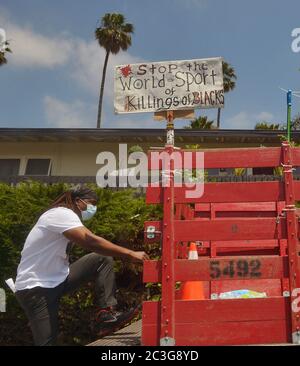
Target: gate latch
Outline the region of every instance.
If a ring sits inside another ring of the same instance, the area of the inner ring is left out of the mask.
[[[155,226],[147,226],[146,231],[146,235],[147,239],[153,239],[155,238],[155,234],[157,233]]]
[[[148,239],[154,239],[156,236],[161,234],[161,231],[156,230],[156,227],[152,225],[148,226],[147,225],[145,232],[147,240]]]

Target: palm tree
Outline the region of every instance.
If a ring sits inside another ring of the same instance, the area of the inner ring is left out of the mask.
[[[7,63],[7,60],[5,56],[4,52],[0,52],[0,66],[1,66]]]
[[[223,75],[223,82],[224,92],[226,93],[234,89],[236,85],[235,79],[236,80],[237,79],[234,68],[228,63],[224,61],[223,63],[222,61]],[[217,123],[217,128],[221,127],[220,126],[220,122],[221,108],[218,108]]]
[[[7,46],[9,46],[9,42],[7,40],[4,44],[4,47],[5,51],[0,50],[0,66],[5,65],[3,64],[7,64],[6,53],[9,52],[11,53],[12,52],[10,48]]]
[[[207,116],[201,116],[197,118],[194,118],[196,119],[190,121],[190,125],[183,128],[188,129],[211,129],[214,127],[212,126],[214,122],[213,120],[209,121]]]
[[[114,13],[106,13],[102,18],[100,27],[96,28],[95,33],[95,37],[101,47],[105,48],[106,54],[103,69],[100,90],[97,121],[97,128],[100,128],[101,124],[101,119],[102,105],[104,90],[106,71],[109,57],[110,53],[117,54],[121,49],[125,51],[130,47],[131,43],[131,35],[134,31],[133,25],[129,23],[125,23],[125,19],[122,14]]]
[[[291,128],[294,130],[299,130],[300,128],[300,114],[298,114],[292,119]]]
[[[280,128],[280,124],[269,123],[265,121],[264,121],[257,123],[255,126],[255,130],[279,130]]]
[[[207,116],[200,116],[190,121],[190,125],[189,126],[185,126],[182,128],[187,129],[210,129],[215,128],[211,125],[213,125],[214,121],[209,121]],[[199,149],[201,145],[197,144],[193,144],[191,145],[185,145],[185,148],[188,149]]]

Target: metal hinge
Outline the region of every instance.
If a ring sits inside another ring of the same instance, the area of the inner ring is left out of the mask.
[[[292,336],[292,340],[293,344],[300,344],[300,331],[297,331],[293,333]]]
[[[165,338],[161,338],[160,341],[160,346],[175,346],[175,339],[170,337],[163,337]]]

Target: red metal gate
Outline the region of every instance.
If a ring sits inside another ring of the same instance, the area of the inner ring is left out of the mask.
[[[171,171],[169,186],[147,187],[146,200],[148,204],[163,204],[163,221],[145,222],[146,240],[151,242],[160,235],[162,246],[161,260],[144,261],[144,282],[158,282],[162,284],[161,301],[147,301],[143,303],[142,345],[214,345],[278,343],[300,343],[300,322],[297,296],[300,291],[298,216],[295,201],[300,200],[300,182],[293,179],[293,166],[300,166],[300,149],[283,142],[282,147],[266,148],[221,149],[207,151],[204,155],[205,168],[232,168],[283,167],[283,180],[255,182],[219,182],[205,183],[203,196],[196,198],[187,198],[185,193],[187,188],[174,186],[174,177],[172,173],[177,163],[167,157],[175,151],[173,147],[165,147],[166,169]],[[175,288],[175,282],[194,281],[205,281],[205,300],[179,300]],[[266,292],[267,297],[248,299],[218,299],[221,292],[244,288]],[[186,251],[188,242],[198,242],[199,259],[191,261],[186,259]],[[191,167],[196,168],[194,155]],[[149,162],[149,170],[155,169]]]

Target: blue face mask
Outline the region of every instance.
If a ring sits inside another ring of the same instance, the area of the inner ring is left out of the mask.
[[[87,206],[86,210],[82,211],[81,210],[81,214],[83,221],[85,221],[91,219],[95,214],[97,210],[97,206],[95,206],[91,204],[87,204]]]

